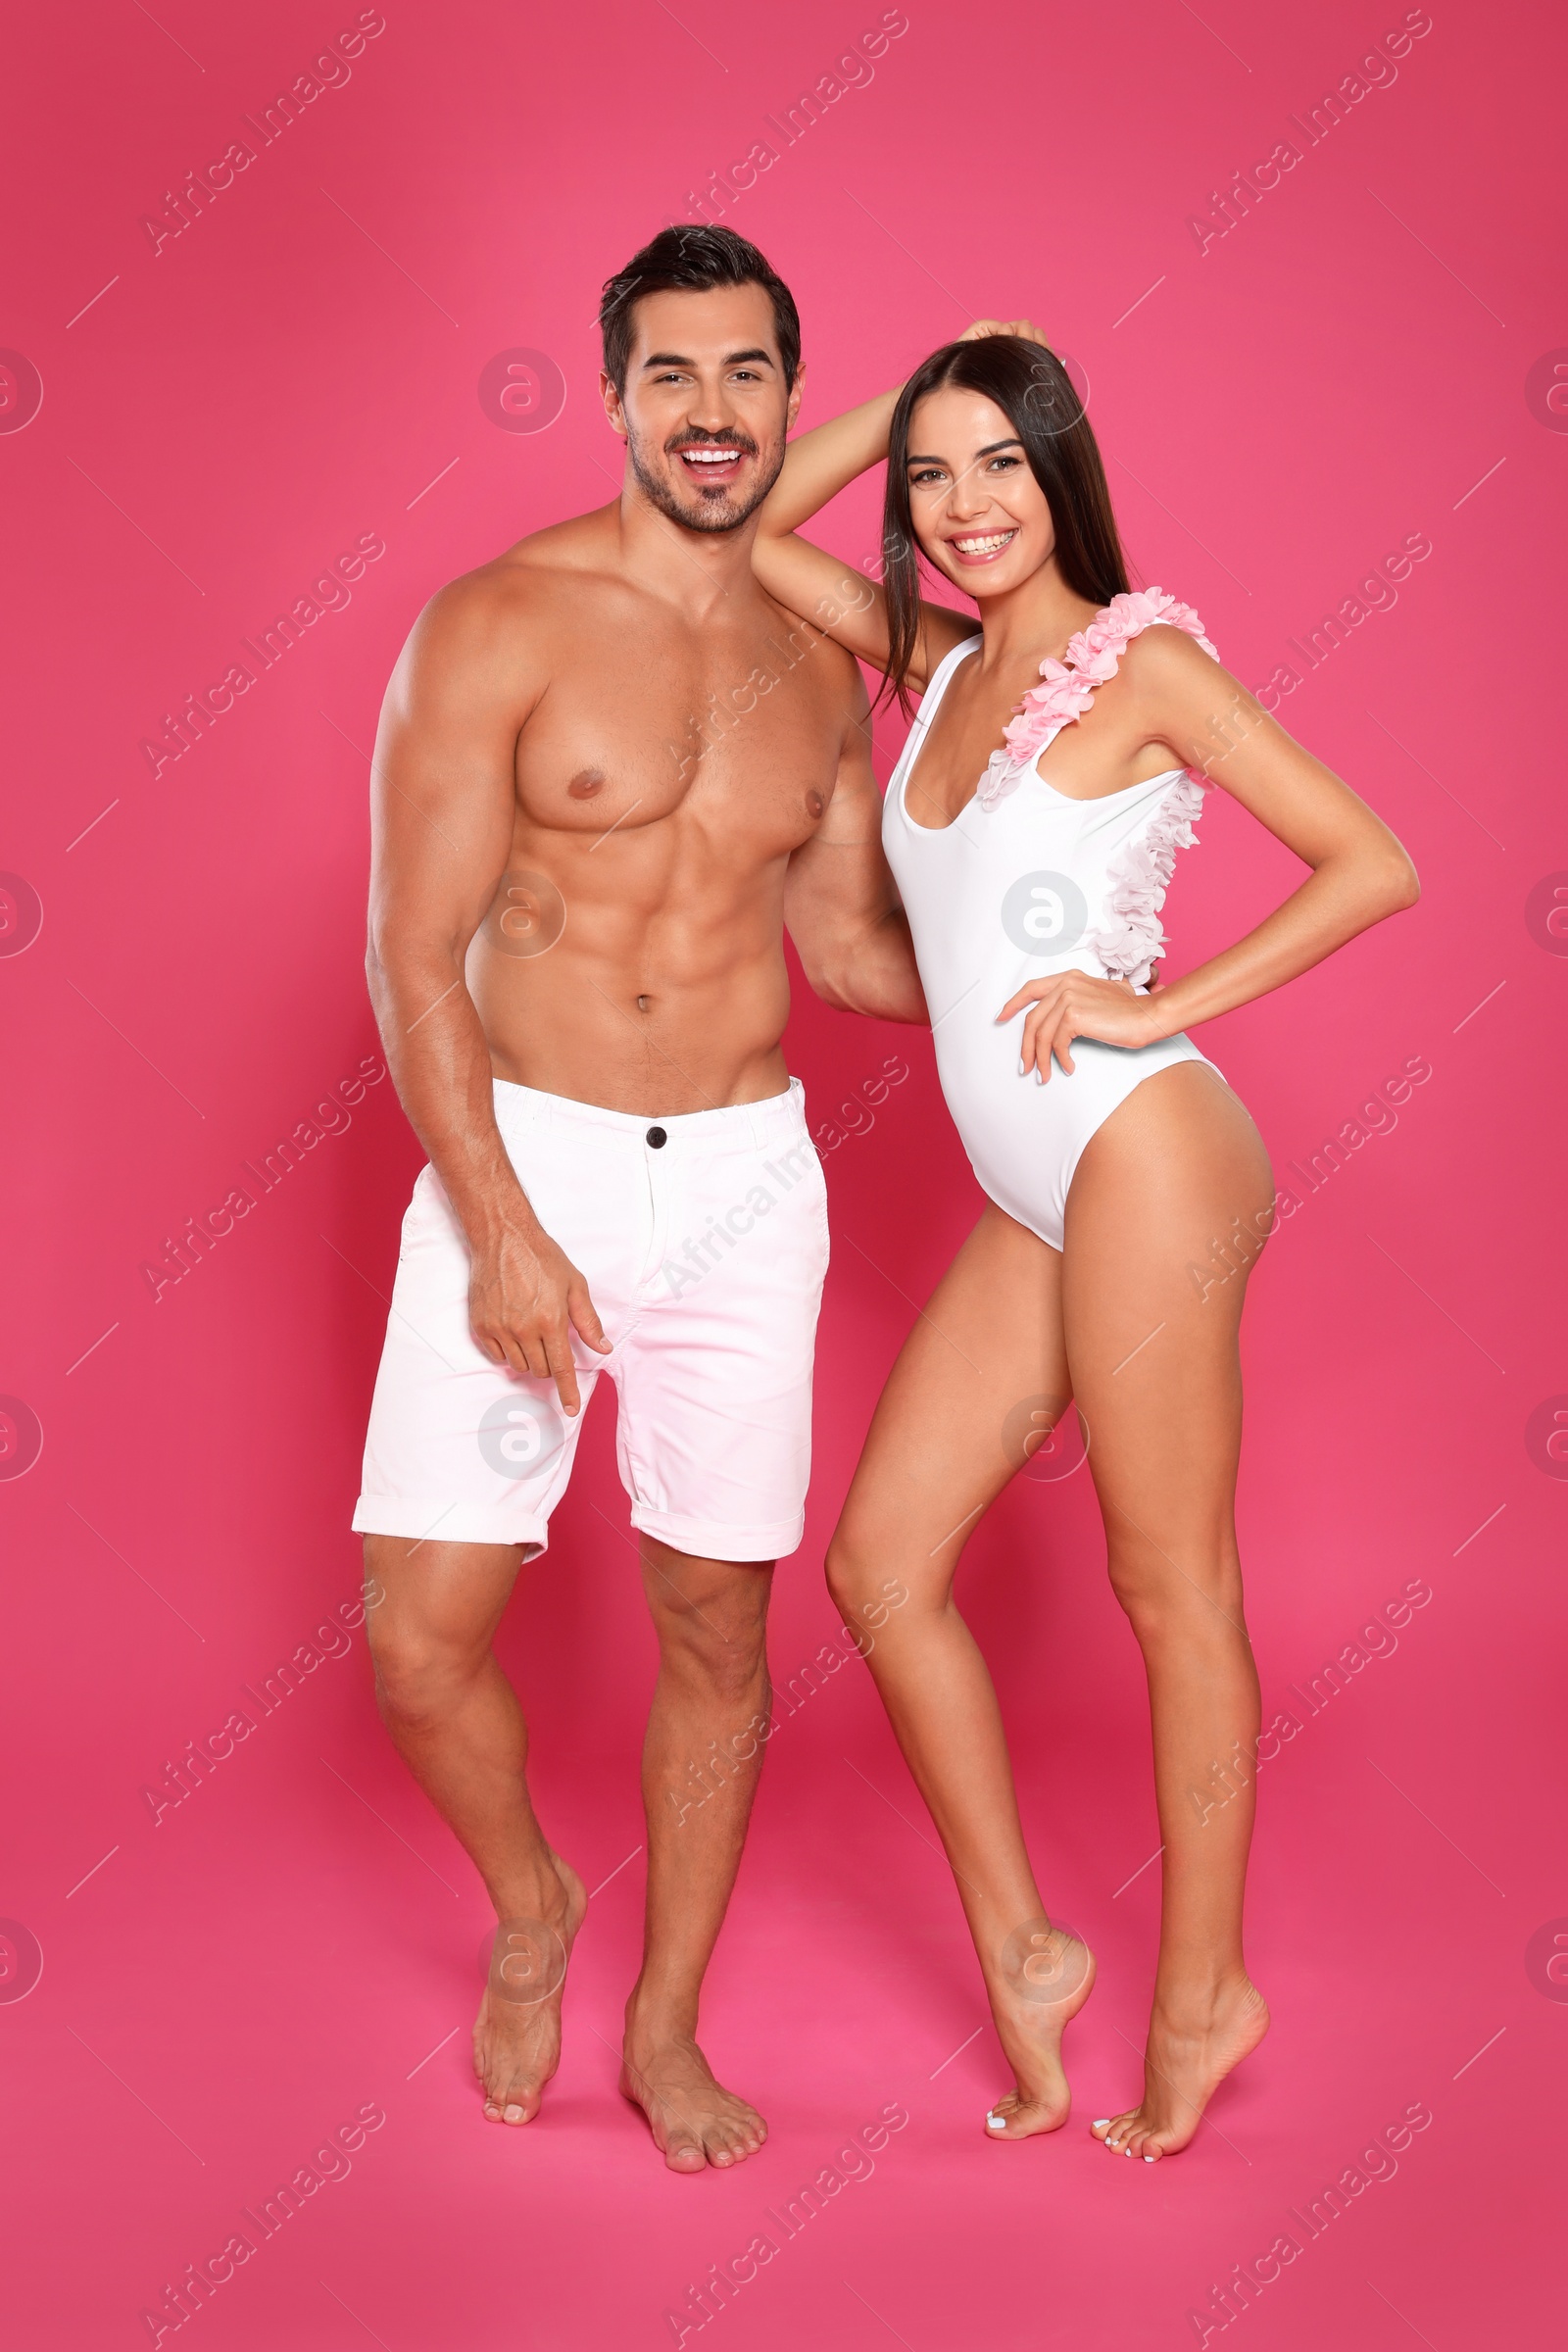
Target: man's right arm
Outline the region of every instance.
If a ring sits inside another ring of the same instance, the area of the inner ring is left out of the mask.
[[[553,1378],[568,1414],[579,1408],[568,1327],[601,1353],[608,1348],[583,1277],[538,1224],[505,1151],[494,1117],[491,1055],[465,978],[465,956],[505,873],[514,836],[515,739],[548,682],[515,614],[493,582],[465,580],[441,592],[423,612],[400,657],[383,704],[372,776],[372,866],[367,968],[370,993],[396,1090],[465,1230],[471,1253],[470,1318],[476,1341],[493,1361],[533,1377]]]

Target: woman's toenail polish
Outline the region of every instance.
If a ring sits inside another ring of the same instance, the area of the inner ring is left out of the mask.
[[[1155,2157],[1152,2154],[1146,2154],[1143,2160],[1147,2163],[1152,2163],[1156,2161]]]
[[[986,2119],[988,2129],[994,2132],[1005,2131],[1005,2119],[993,2112],[989,2112]]]
[[[1096,2132],[1104,2132],[1108,2130],[1109,2119],[1096,2119],[1091,2129]]]

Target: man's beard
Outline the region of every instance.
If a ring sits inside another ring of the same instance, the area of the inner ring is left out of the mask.
[[[671,483],[652,473],[643,463],[637,438],[628,432],[628,451],[635,479],[652,505],[679,526],[700,533],[716,535],[733,531],[744,524],[765,499],[781,472],[786,450],[781,439],[770,467],[763,453],[746,435],[734,443],[759,459],[759,466],[750,495],[741,503],[726,494],[722,499],[697,494],[690,505],[683,503]],[[705,445],[688,437],[665,453],[678,463],[679,448]]]

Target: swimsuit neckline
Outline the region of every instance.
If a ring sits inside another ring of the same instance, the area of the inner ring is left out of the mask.
[[[907,807],[907,790],[924,750],[929,727],[959,662],[984,643],[981,631],[951,649],[931,677],[914,724],[919,736],[911,735],[898,788],[898,807],[908,830],[939,838],[954,831],[976,801],[987,769],[983,769],[973,791],[949,822],[941,826],[926,826],[914,819]],[[1059,727],[1032,753],[1022,771],[1062,806],[1086,808],[1111,802],[1187,772],[1180,765],[1138,783],[1107,793],[1085,797],[1064,795],[1039,773],[1038,763]],[[1101,619],[1109,608],[1102,608],[1094,618]]]

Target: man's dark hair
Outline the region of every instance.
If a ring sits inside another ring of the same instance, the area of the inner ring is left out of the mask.
[[[757,247],[728,228],[705,224],[668,226],[630,259],[625,267],[604,283],[599,314],[605,369],[618,392],[623,394],[634,334],[634,305],[643,296],[669,290],[698,291],[755,283],[766,290],[772,304],[775,335],[787,389],[793,385],[800,359],[801,332],[798,312],[791,293]]]

